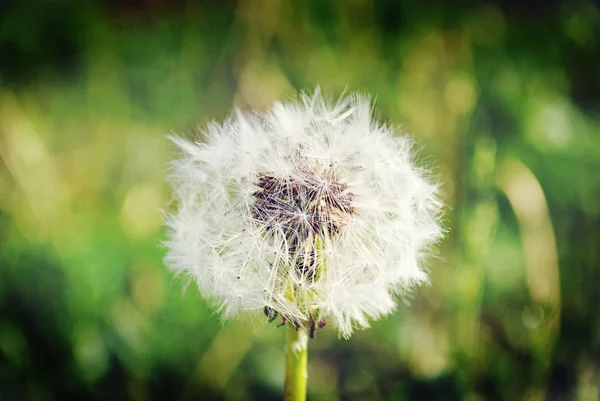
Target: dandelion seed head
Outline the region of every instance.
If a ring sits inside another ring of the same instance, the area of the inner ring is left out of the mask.
[[[278,314],[284,322],[312,327],[310,333],[330,322],[347,338],[356,328],[369,327],[369,322],[393,311],[396,307],[395,296],[428,279],[423,264],[429,248],[443,236],[439,220],[441,204],[437,196],[438,188],[425,170],[414,165],[413,142],[398,130],[373,122],[370,101],[359,95],[349,96],[332,103],[325,100],[318,90],[312,94],[303,94],[298,102],[276,103],[264,114],[235,114],[222,124],[213,123],[203,132],[204,142],[195,142],[175,136],[169,137],[181,150],[180,156],[173,160],[170,179],[178,209],[166,219],[169,232],[165,262],[175,272],[193,278],[203,296],[212,302],[225,318],[252,311],[262,311],[271,321]]]

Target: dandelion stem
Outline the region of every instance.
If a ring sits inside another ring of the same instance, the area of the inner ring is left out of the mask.
[[[287,326],[286,357],[285,374],[284,397],[284,401],[306,401],[307,368],[307,360],[308,334],[305,326],[298,329],[290,322]]]

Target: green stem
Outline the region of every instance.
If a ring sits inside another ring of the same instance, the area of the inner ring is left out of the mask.
[[[284,401],[306,401],[307,366],[307,360],[308,334],[306,328],[302,327],[296,331],[294,324],[288,323],[287,328],[286,355],[285,375],[284,396]]]

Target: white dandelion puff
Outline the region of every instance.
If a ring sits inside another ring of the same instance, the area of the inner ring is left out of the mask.
[[[370,99],[357,95],[346,97],[333,104],[328,103],[317,90],[313,95],[302,95],[300,102],[276,103],[265,113],[246,115],[238,112],[222,124],[211,124],[203,133],[203,141],[192,141],[175,136],[169,137],[181,150],[181,156],[173,161],[170,178],[178,208],[167,220],[169,230],[167,264],[173,271],[193,277],[203,296],[214,303],[224,317],[232,317],[247,311],[262,311],[272,320],[279,316],[283,322],[308,327],[312,336],[316,328],[331,322],[347,338],[355,328],[369,327],[369,322],[395,310],[397,295],[429,279],[422,265],[429,248],[443,236],[439,218],[441,204],[437,196],[438,188],[425,171],[414,164],[411,138],[373,120]]]

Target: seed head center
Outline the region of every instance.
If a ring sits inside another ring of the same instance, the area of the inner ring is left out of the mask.
[[[316,236],[334,236],[340,233],[353,211],[352,203],[354,195],[348,191],[347,184],[340,181],[339,177],[334,174],[319,175],[313,171],[303,171],[301,178],[291,177],[280,177],[267,173],[258,175],[257,189],[253,194],[255,201],[252,207],[252,214],[255,219],[266,227],[267,231],[277,234],[281,230],[287,241],[294,245],[299,245]]]

